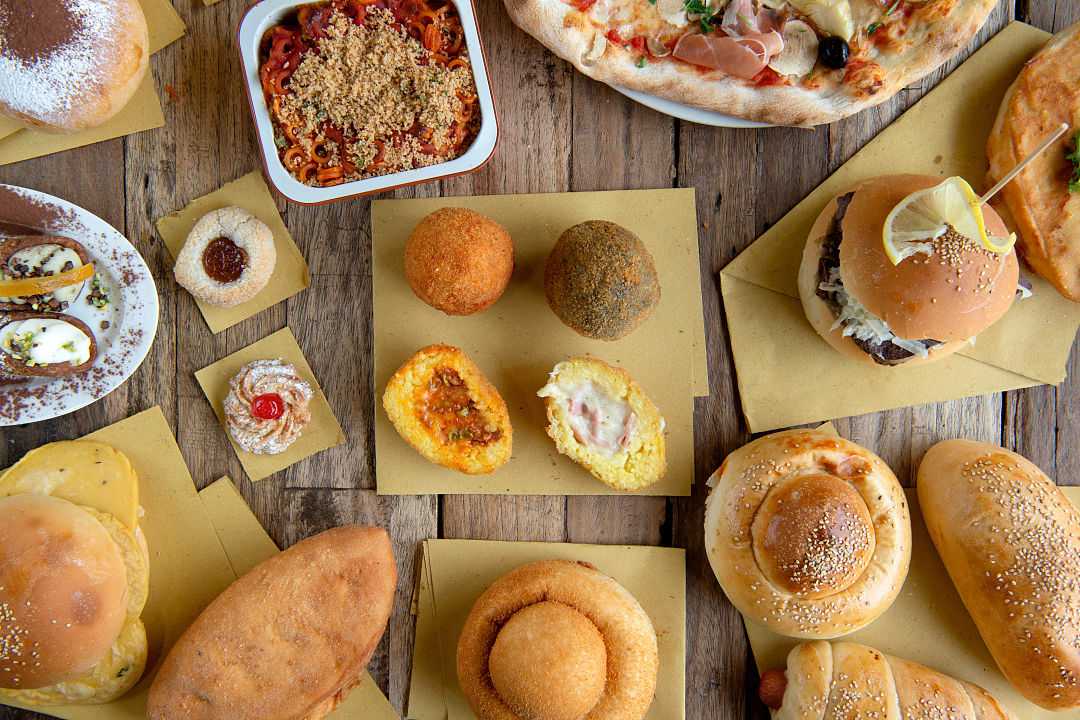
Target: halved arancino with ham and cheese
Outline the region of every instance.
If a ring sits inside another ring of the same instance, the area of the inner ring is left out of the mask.
[[[547,384],[536,393],[544,399],[548,420],[547,433],[555,442],[558,451],[584,467],[599,480],[618,490],[635,491],[657,483],[666,473],[665,422],[656,406],[627,371],[592,357],[575,357],[557,364],[551,372]]]
[[[457,347],[435,344],[421,349],[396,371],[387,384],[383,396],[383,407],[400,436],[429,461],[468,474],[486,474],[494,471],[511,459],[513,432],[505,401],[472,360]]]

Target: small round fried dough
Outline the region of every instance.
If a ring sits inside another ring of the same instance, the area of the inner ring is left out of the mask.
[[[509,233],[495,221],[469,209],[452,207],[437,210],[420,221],[406,242],[404,263],[407,281],[418,298],[449,315],[468,315],[487,309],[503,294],[510,280],[514,267],[514,247]]]
[[[660,299],[661,292],[653,258],[644,244],[634,233],[612,222],[595,220],[581,223],[570,228],[561,235],[548,258],[545,270],[545,291],[550,307],[565,324],[585,337],[611,341],[624,337],[651,315]]]

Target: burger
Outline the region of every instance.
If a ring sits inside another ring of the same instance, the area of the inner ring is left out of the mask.
[[[835,349],[862,362],[891,367],[936,361],[974,342],[974,338],[1005,314],[1018,294],[1019,264],[1012,249],[992,249],[946,222],[936,231],[906,233],[905,247],[912,251],[899,257],[886,251],[886,229],[896,209],[914,194],[943,185],[940,178],[918,175],[891,175],[869,180],[831,200],[813,225],[804,249],[799,275],[800,298],[810,324]],[[1010,235],[1002,220],[992,208],[983,204],[981,214],[986,237],[991,241]],[[947,204],[952,212],[963,203]],[[968,229],[970,223],[957,223]]]
[[[96,442],[77,441],[50,444],[32,452],[0,478],[0,703],[38,706],[105,703],[132,689],[144,671],[147,654],[147,636],[140,616],[148,594],[148,551],[137,522],[137,481],[128,459],[113,448]]]

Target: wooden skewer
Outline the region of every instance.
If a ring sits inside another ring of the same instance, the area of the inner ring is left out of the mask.
[[[1063,123],[1021,162],[1016,166],[979,199],[979,205],[984,204],[1007,184],[1031,162],[1066,133],[1070,127],[1068,123]]]

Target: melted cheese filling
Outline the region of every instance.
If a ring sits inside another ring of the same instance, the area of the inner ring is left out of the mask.
[[[557,382],[550,382],[537,393],[541,397],[551,397],[566,405],[568,422],[578,442],[591,448],[612,454],[625,449],[629,444],[636,427],[637,419],[628,402],[620,398],[614,397],[593,381],[587,381],[568,387]]]

